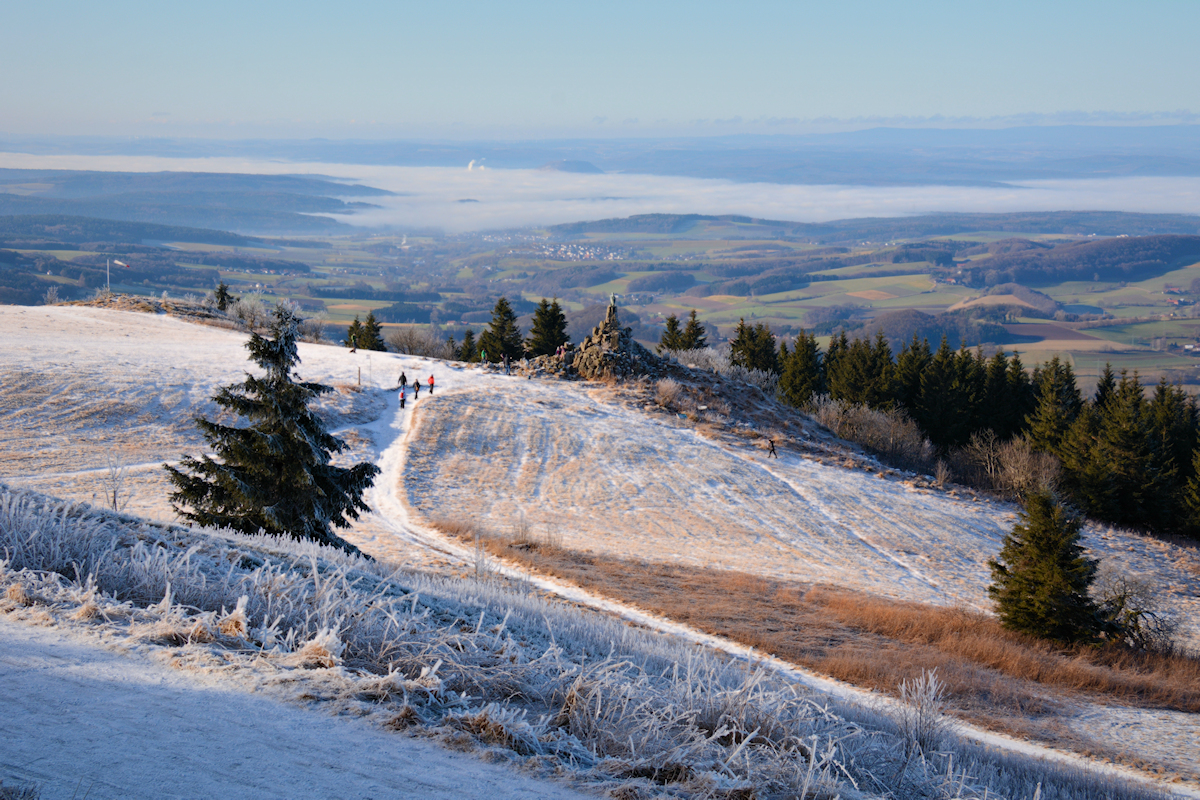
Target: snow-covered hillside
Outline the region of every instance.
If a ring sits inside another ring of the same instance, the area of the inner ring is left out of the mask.
[[[760,450],[702,436],[667,419],[613,402],[605,389],[579,384],[534,380],[408,357],[302,343],[300,376],[348,388],[322,400],[330,424],[354,447],[345,460],[375,459],[385,469],[368,498],[373,509],[345,537],[381,559],[435,569],[461,569],[466,551],[432,531],[429,521],[466,518],[489,530],[505,531],[522,518],[536,529],[551,528],[570,547],[653,561],[679,562],[841,585],[906,600],[986,608],[987,563],[1016,517],[1012,505],[923,489],[895,473],[885,477],[785,452],[768,463]],[[129,512],[164,521],[173,520],[162,463],[203,447],[190,421],[194,413],[215,414],[210,397],[218,386],[238,380],[248,368],[243,334],[152,315],[74,307],[0,307],[0,481],[62,497],[101,503],[113,458],[128,466]],[[1200,647],[1200,561],[1193,551],[1117,531],[1092,527],[1085,536],[1092,555],[1154,583],[1183,617],[1185,639]],[[394,393],[352,391],[349,387],[392,388],[402,370],[413,380],[436,376],[436,393],[398,410]],[[1120,731],[1129,715],[1092,720],[1093,729]],[[1183,740],[1191,721],[1172,717],[1159,730],[1172,730]]]

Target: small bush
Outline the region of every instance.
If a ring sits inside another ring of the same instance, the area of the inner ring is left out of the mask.
[[[665,408],[673,408],[678,402],[682,388],[678,382],[670,378],[663,378],[658,381],[656,385],[656,402],[661,406]]]
[[[393,352],[406,355],[450,360],[456,358],[455,348],[435,330],[419,328],[415,326],[402,326],[389,332],[385,338],[388,349]]]
[[[926,755],[936,751],[952,728],[946,715],[945,686],[938,678],[936,667],[933,671],[922,670],[920,677],[900,682],[898,690],[900,705],[899,722],[906,745],[906,753],[909,757],[918,753]]]
[[[834,399],[827,395],[815,397],[807,409],[811,417],[841,438],[860,444],[891,465],[906,469],[925,470],[930,468],[934,452],[933,447],[917,425],[902,410],[878,410]]]
[[[252,331],[265,327],[269,319],[269,313],[263,301],[261,294],[253,294],[242,298],[230,306],[227,312],[228,316],[236,321],[244,328]]]

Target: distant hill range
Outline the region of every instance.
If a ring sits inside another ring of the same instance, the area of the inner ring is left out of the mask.
[[[590,162],[577,160],[560,160],[545,164],[540,169],[544,171],[552,171],[572,173],[593,174],[604,174],[604,170],[602,170]]]
[[[684,235],[697,228],[711,234],[711,225],[731,228],[724,235],[738,239],[740,227],[743,238],[785,238],[832,244],[867,242],[879,243],[900,239],[916,239],[985,231],[1036,234],[1139,236],[1159,234],[1200,235],[1200,216],[1179,214],[1149,214],[1096,211],[1061,211],[988,214],[945,213],[893,218],[859,218],[820,223],[806,223],[760,219],[737,215],[651,214],[554,225],[547,229],[553,236],[567,238],[593,233],[619,234],[624,233]]]
[[[0,215],[65,215],[190,227],[223,229],[245,234],[326,234],[350,230],[349,226],[324,214],[351,214],[374,205],[361,201],[345,202],[344,197],[370,198],[393,194],[376,188],[313,177],[200,173],[135,173],[0,169]]]
[[[141,245],[145,242],[183,242],[235,246],[260,246],[272,244],[326,249],[331,246],[326,242],[306,240],[273,240],[269,243],[260,238],[221,230],[63,215],[0,215],[0,247],[31,250],[70,250],[81,244]]]

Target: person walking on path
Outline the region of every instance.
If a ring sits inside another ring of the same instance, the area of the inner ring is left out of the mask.
[[[407,386],[408,381],[407,380],[406,374],[402,371],[398,379],[398,385],[403,388]]]
[[[414,389],[414,400],[419,399],[419,395],[421,386],[419,379],[414,381],[412,385]]]
[[[778,459],[778,454],[777,454],[774,440],[769,438],[768,441],[769,452],[767,458],[773,457]]]
[[[488,362],[486,350],[480,350],[480,363],[485,364]]]
[[[434,376],[431,374],[428,379],[429,393],[432,397],[434,390],[435,381],[434,380]]]
[[[503,363],[505,374],[508,375],[510,374],[510,357],[506,352],[503,356]]]
[[[399,405],[401,409],[405,409],[406,395],[406,388],[402,385],[399,390]]]

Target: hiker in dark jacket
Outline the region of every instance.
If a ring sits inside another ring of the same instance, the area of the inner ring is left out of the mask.
[[[407,379],[406,375],[402,370],[402,372],[398,379],[398,385],[402,387],[407,387]]]

